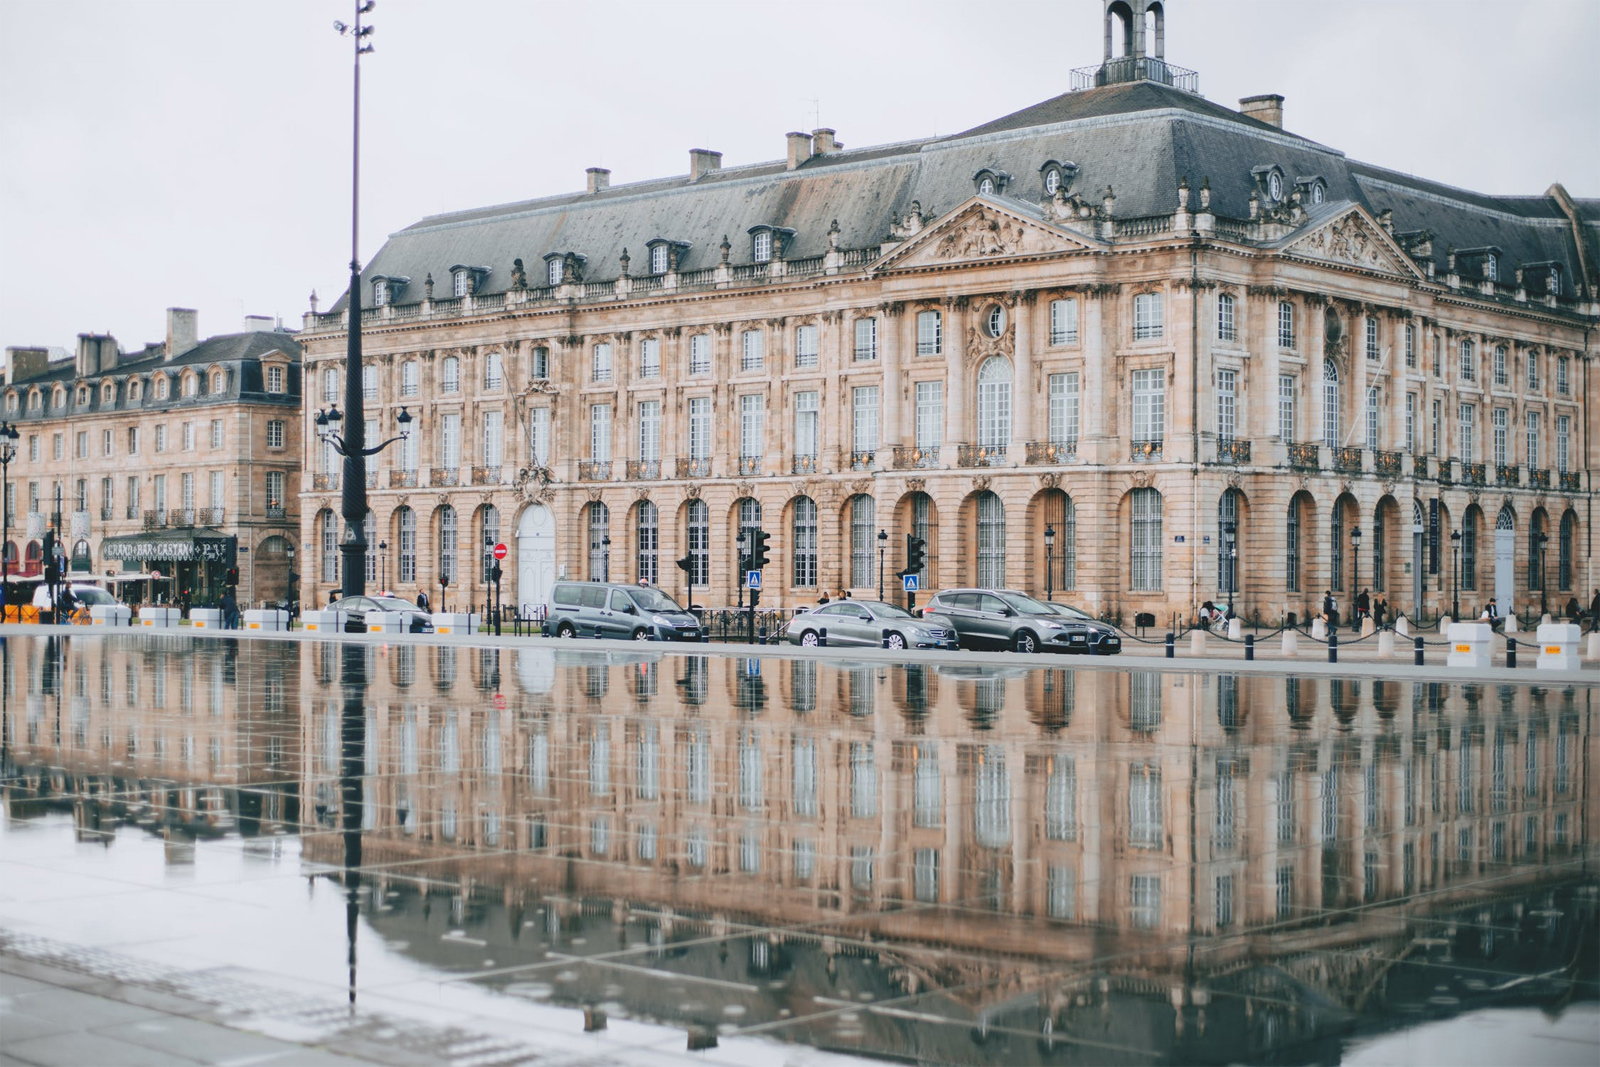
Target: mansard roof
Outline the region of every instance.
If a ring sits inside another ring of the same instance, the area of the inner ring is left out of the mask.
[[[958,134],[814,156],[791,171],[780,161],[724,168],[693,179],[685,175],[431,216],[393,234],[367,266],[364,283],[377,276],[443,277],[450,264],[472,262],[495,266],[479,292],[492,294],[510,287],[513,259],[535,262],[551,251],[569,250],[587,255],[586,280],[617,278],[624,247],[637,254],[662,232],[689,243],[677,266],[684,273],[718,265],[723,236],[730,238],[732,264],[753,262],[748,230],[757,223],[793,229],[784,259],[816,257],[828,251],[830,225],[837,219],[841,249],[875,248],[889,239],[895,219],[917,202],[924,218],[941,218],[974,195],[974,175],[985,169],[1017,174],[1004,195],[1037,204],[1045,198],[1039,167],[1046,160],[1070,160],[1078,167],[1069,191],[1097,206],[1109,186],[1117,218],[1170,214],[1176,209],[1179,181],[1187,176],[1193,190],[1209,179],[1212,212],[1226,218],[1249,218],[1251,194],[1261,192],[1251,171],[1276,164],[1286,176],[1319,175],[1326,182],[1326,200],[1358,202],[1372,217],[1392,209],[1394,231],[1430,231],[1438,275],[1443,276],[1450,247],[1495,245],[1504,251],[1503,280],[1524,262],[1561,262],[1569,297],[1582,262],[1570,221],[1554,196],[1503,197],[1468,191],[1348,159],[1340,152],[1185,91],[1152,82],[1137,82],[1063,94]],[[1600,238],[1600,201],[1578,201],[1588,245]],[[414,283],[405,298],[422,298]]]

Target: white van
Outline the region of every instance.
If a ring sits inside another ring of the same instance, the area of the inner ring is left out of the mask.
[[[86,607],[118,604],[114,596],[101,586],[93,584],[77,582],[62,583],[65,588],[69,589],[78,603]],[[51,592],[48,584],[41,582],[35,588],[32,601],[33,607],[43,610],[52,609]]]

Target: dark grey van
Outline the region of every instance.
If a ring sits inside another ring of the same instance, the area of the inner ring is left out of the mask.
[[[548,636],[673,641],[700,641],[701,627],[696,617],[686,611],[669,595],[653,586],[592,582],[557,582],[551,592],[542,632]]]

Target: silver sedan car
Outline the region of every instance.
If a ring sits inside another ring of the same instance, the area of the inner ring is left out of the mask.
[[[843,600],[823,605],[795,616],[785,631],[789,643],[805,646],[820,645],[825,630],[828,646],[853,646],[954,649],[958,647],[957,633],[940,621],[919,619],[900,607],[878,601]]]

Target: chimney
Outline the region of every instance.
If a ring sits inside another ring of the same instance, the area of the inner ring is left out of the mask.
[[[1284,96],[1276,94],[1264,94],[1240,99],[1240,110],[1245,116],[1256,119],[1280,129],[1283,127],[1283,110]]]
[[[591,167],[586,169],[587,181],[587,193],[594,194],[609,189],[611,171],[605,168],[597,167]]]
[[[825,155],[844,147],[835,140],[836,130],[829,128],[819,128],[812,131],[813,154],[819,156]]]
[[[197,344],[198,314],[196,310],[180,308],[167,308],[167,331],[165,351],[165,359],[170,360],[193,348]]]
[[[722,153],[706,149],[690,149],[690,181],[697,180],[705,175],[719,170]]]
[[[49,349],[42,347],[22,347],[15,346],[6,348],[6,380],[10,384],[40,376],[49,370]]]
[[[244,318],[244,332],[248,333],[255,332],[274,332],[277,327],[276,320],[272,316],[251,315]]]
[[[98,372],[99,357],[100,349],[98,336],[90,334],[78,334],[75,367],[76,376],[81,378],[90,376]]]
[[[790,132],[786,134],[787,152],[787,170],[794,170],[807,161],[812,156],[812,144],[810,136],[802,132]]]

